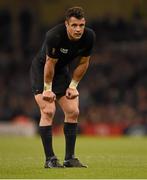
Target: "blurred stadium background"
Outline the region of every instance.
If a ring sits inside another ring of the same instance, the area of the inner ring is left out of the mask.
[[[81,83],[79,88],[80,94],[80,105],[81,113],[79,119],[79,134],[102,136],[115,136],[132,135],[143,136],[147,135],[147,10],[147,0],[90,0],[92,1],[83,0],[0,0],[0,135],[7,134],[16,134],[30,136],[36,134],[37,130],[37,125],[40,117],[38,108],[34,100],[31,90],[29,75],[29,70],[32,59],[40,48],[47,30],[56,24],[64,21],[64,13],[67,8],[73,6],[81,6],[85,9],[85,13],[87,17],[87,25],[95,30],[97,37],[94,52],[90,66],[87,73]],[[62,132],[63,114],[59,108],[56,113],[54,125],[54,133],[61,134]]]

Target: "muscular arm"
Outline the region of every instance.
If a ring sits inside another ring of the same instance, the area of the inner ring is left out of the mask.
[[[44,88],[43,95],[43,99],[49,101],[49,102],[53,102],[56,98],[55,94],[52,91],[52,82],[54,75],[55,63],[56,65],[57,59],[51,58],[48,56],[46,56],[46,62],[44,68]]]
[[[79,64],[76,68],[73,73],[73,75],[72,79],[78,82],[80,81],[86,72],[89,65],[90,56],[86,57],[82,57]]]
[[[79,64],[78,65],[74,71],[73,74],[72,80],[69,86],[69,87],[66,92],[66,97],[70,99],[77,98],[75,97],[79,96],[78,90],[76,89],[78,84],[86,72],[89,65],[90,56],[86,57],[82,57]]]
[[[55,63],[56,65],[57,59],[50,58],[48,55],[46,58],[46,61],[44,69],[44,82],[48,84],[52,82],[54,75]]]

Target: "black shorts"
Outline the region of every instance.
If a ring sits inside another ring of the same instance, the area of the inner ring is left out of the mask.
[[[32,90],[33,94],[35,95],[39,94],[43,92],[44,82],[44,64],[39,63],[41,62],[33,61],[32,64],[30,71],[31,80]],[[70,75],[67,71],[63,70],[58,71],[60,70],[56,71],[55,72],[52,85],[52,89],[55,94],[56,94],[57,98],[65,95],[67,89],[70,83],[71,79]]]

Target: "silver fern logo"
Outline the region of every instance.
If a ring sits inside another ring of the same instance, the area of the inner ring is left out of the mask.
[[[69,53],[68,52],[68,49],[60,48],[60,51],[65,54]]]

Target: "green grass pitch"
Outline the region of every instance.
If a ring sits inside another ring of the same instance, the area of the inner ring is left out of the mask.
[[[43,169],[44,162],[44,158],[42,145],[39,137],[33,137],[29,138],[25,137],[12,137],[0,136],[0,178],[13,178],[20,179],[24,178],[45,179],[110,179],[109,178],[113,179],[117,178],[122,179],[138,179],[147,178],[147,137],[126,137],[110,138],[88,137],[84,137],[78,136],[77,139],[76,154],[79,159],[88,165],[88,168],[79,168],[51,169]],[[64,137],[60,136],[60,137],[57,136],[53,138],[55,152],[60,160],[63,161],[64,155]]]

